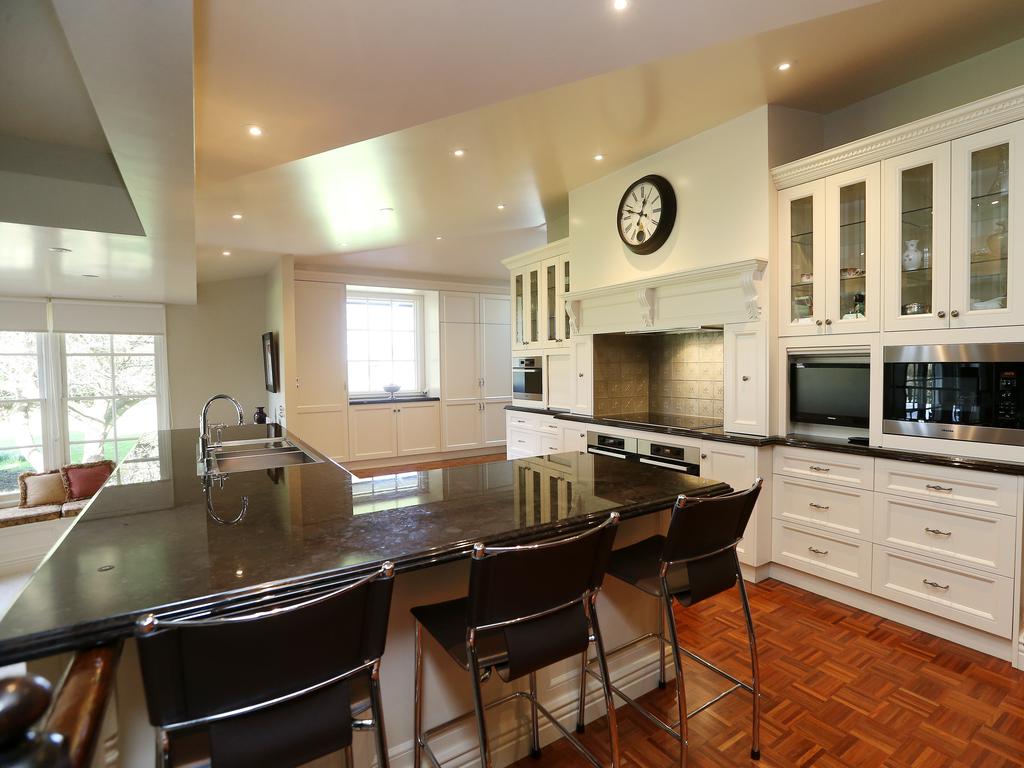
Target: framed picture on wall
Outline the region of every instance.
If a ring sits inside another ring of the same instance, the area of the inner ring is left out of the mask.
[[[263,347],[263,354],[265,378],[265,387],[268,392],[275,393],[279,392],[278,369],[278,357],[273,332],[267,332],[262,335]]]

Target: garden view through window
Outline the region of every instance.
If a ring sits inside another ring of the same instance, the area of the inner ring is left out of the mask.
[[[398,386],[400,394],[424,392],[422,321],[422,300],[419,296],[351,295],[347,299],[347,353],[350,395],[383,395],[388,384]]]

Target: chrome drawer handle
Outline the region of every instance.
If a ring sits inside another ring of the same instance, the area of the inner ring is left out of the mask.
[[[808,549],[811,552],[818,555],[828,555],[830,551],[826,550],[821,550],[817,549],[812,546],[809,546]]]
[[[826,511],[830,509],[830,507],[826,505],[821,505],[814,502],[810,502],[809,507],[819,510]]]
[[[926,578],[922,580],[924,584],[930,587],[942,590],[948,590],[950,585],[942,585]]]
[[[829,472],[831,468],[814,465],[809,466],[810,470],[818,472]]]
[[[940,536],[951,536],[952,531],[943,531],[939,529],[929,527],[925,527],[925,531],[928,533]]]
[[[954,490],[953,487],[945,487],[940,485],[934,484],[928,484],[924,487],[931,490],[945,492],[951,492]]]

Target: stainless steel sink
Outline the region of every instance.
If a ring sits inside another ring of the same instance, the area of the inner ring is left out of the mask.
[[[263,470],[302,464],[321,463],[323,461],[284,438],[226,441],[222,445],[208,447],[206,457],[200,457],[198,467],[200,475],[215,475],[249,471]]]

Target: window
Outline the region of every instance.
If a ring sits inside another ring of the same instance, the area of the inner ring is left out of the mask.
[[[44,448],[46,441],[43,412],[45,390],[40,376],[42,347],[39,334],[28,332],[0,332],[0,495],[10,494],[18,491],[18,474],[28,471],[41,471],[45,468]]]
[[[398,385],[400,393],[421,393],[425,391],[423,340],[423,298],[417,295],[357,294],[349,293],[347,299],[347,351],[350,394],[362,396],[384,394],[386,385]]]

